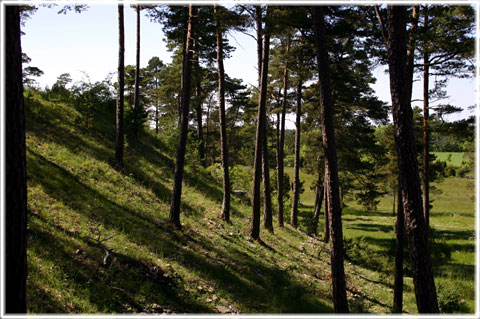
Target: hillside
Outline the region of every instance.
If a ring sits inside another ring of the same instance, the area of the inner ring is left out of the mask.
[[[186,169],[182,201],[182,232],[173,229],[168,221],[175,152],[167,140],[148,132],[136,141],[129,141],[125,151],[125,170],[119,171],[112,168],[114,143],[114,109],[104,108],[95,114],[93,122],[86,124],[81,113],[68,103],[47,101],[38,93],[27,92],[27,115],[28,225],[28,274],[27,291],[28,313],[193,313],[316,313],[333,312],[330,277],[329,248],[317,237],[308,235],[312,208],[305,202],[300,215],[300,231],[290,227],[278,228],[274,219],[275,235],[261,230],[262,243],[248,239],[250,208],[243,197],[233,197],[232,222],[228,225],[219,219],[222,195],[221,183],[202,167],[189,165]],[[363,212],[353,205],[344,210],[345,232],[347,256],[346,265],[348,296],[352,312],[388,313],[391,307],[393,278],[391,254],[394,218],[390,213],[389,199],[385,198],[378,212]],[[432,224],[435,228],[434,255],[436,276],[443,285],[450,287],[454,280],[461,299],[455,311],[473,312],[474,219],[473,200],[469,197],[465,206],[457,206],[457,210],[432,210]],[[411,276],[407,272],[405,295],[405,312],[416,313]],[[452,295],[451,288],[442,288],[445,295]]]

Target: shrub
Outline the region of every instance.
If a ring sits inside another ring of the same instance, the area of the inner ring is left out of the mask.
[[[449,313],[462,312],[464,309],[464,302],[465,302],[462,298],[460,289],[457,286],[444,284],[445,283],[441,282],[437,285],[437,294],[440,311],[443,313]]]

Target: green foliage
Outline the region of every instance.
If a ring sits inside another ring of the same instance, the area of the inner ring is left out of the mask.
[[[437,286],[437,293],[439,308],[442,313],[460,313],[465,311],[465,300],[462,299],[462,293],[460,289],[455,284],[449,283],[440,282]]]
[[[99,111],[113,108],[115,104],[115,100],[108,84],[106,81],[92,83],[84,82],[76,83],[73,87],[71,92],[67,91],[70,96],[71,93],[73,102],[76,108],[82,116],[82,119],[77,119],[84,122],[86,128],[92,128],[95,116]]]

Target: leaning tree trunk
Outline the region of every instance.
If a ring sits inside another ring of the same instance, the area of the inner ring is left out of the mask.
[[[399,167],[399,171],[406,229],[418,310],[421,313],[438,313],[439,311],[431,263],[426,226],[423,211],[420,184],[413,132],[413,115],[408,94],[408,82],[406,68],[407,49],[406,40],[406,8],[402,6],[388,6],[388,43],[387,47],[393,115],[395,130],[395,138]]]
[[[25,139],[25,120],[22,73],[21,33],[20,28],[20,7],[16,5],[6,5],[5,10],[5,71],[6,75],[5,82],[5,121],[6,127],[5,172],[6,176],[5,207],[5,292],[5,313],[26,313],[26,288],[27,266],[26,246],[27,218],[26,152]]]
[[[229,158],[228,153],[228,148],[226,127],[225,104],[225,79],[223,59],[223,38],[221,22],[217,10],[217,5],[214,3],[214,11],[216,23],[217,51],[218,79],[218,98],[219,108],[220,134],[221,156],[223,171],[223,198],[222,211],[221,215],[224,220],[228,222],[230,219],[230,185],[228,161]]]
[[[181,103],[181,118],[180,133],[177,151],[173,192],[169,216],[170,222],[174,224],[177,229],[181,229],[180,216],[180,208],[183,176],[187,137],[188,135],[188,119],[190,99],[192,64],[193,48],[192,48],[197,7],[190,4],[189,7],[189,12],[187,32],[187,40],[185,48],[185,59],[183,62]]]
[[[124,10],[123,5],[118,5],[119,36],[119,48],[118,71],[118,85],[116,107],[116,135],[115,158],[116,166],[120,168],[124,167],[123,159],[124,147],[124,88],[125,84],[124,67],[124,54],[125,50],[124,37]]]
[[[283,214],[284,210],[284,184],[284,152],[285,130],[285,122],[287,103],[288,81],[289,70],[288,69],[288,59],[286,60],[283,76],[283,97],[281,115],[281,120],[279,132],[279,143],[277,149],[278,158],[277,159],[277,186],[278,190],[277,205],[277,211],[278,221],[279,227],[283,227],[284,223],[284,218]],[[286,52],[287,56],[289,54],[290,44],[290,39],[287,40]]]
[[[404,216],[402,200],[402,195],[399,187],[398,194],[398,200],[397,215],[395,227],[396,238],[395,255],[395,264],[394,287],[394,292],[392,313],[402,313],[403,303],[403,261],[404,239],[405,226],[404,225]]]
[[[316,49],[317,53],[319,84],[320,88],[321,122],[326,164],[327,197],[329,209],[328,210],[330,225],[331,253],[331,264],[333,293],[334,309],[336,313],[348,313],[349,311],[346,293],[346,285],[344,269],[343,246],[343,239],[339,190],[337,158],[333,121],[333,104],[329,73],[328,52],[326,46],[326,35],[323,8],[318,6],[312,8],[314,24]]]
[[[298,220],[298,206],[300,191],[300,180],[299,176],[300,170],[300,145],[301,123],[301,110],[302,88],[302,80],[299,74],[297,89],[296,117],[296,123],[295,146],[294,169],[293,194],[291,216],[290,224],[295,228],[299,227],[298,226],[297,222]]]

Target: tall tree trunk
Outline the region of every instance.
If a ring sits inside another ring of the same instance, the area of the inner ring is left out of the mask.
[[[203,167],[207,167],[206,165],[205,150],[205,143],[203,133],[203,123],[202,98],[201,73],[201,69],[199,63],[199,46],[198,41],[195,41],[195,53],[196,51],[194,62],[195,78],[196,90],[195,88],[196,100],[196,110],[197,132],[199,143],[198,150],[201,164]]]
[[[136,18],[137,16],[136,25],[136,59],[135,79],[134,88],[134,107],[135,111],[138,111],[139,103],[139,86],[140,78],[139,80],[140,74],[140,10],[141,12],[140,7],[138,4],[136,7]],[[135,130],[135,134],[137,133]]]
[[[223,171],[223,192],[222,217],[226,222],[230,221],[230,185],[228,161],[229,158],[228,153],[228,148],[226,127],[225,104],[225,79],[223,59],[223,38],[222,27],[218,13],[217,5],[214,3],[214,11],[216,23],[217,49],[218,79],[218,93],[219,109],[220,133],[221,155]]]
[[[284,189],[284,178],[283,180],[284,172],[284,152],[285,130],[285,122],[287,103],[288,81],[289,72],[288,67],[288,58],[285,62],[285,66],[283,74],[283,97],[281,115],[280,133],[279,144],[277,147],[278,156],[277,161],[277,186],[278,190],[277,205],[277,212],[279,227],[283,227],[284,223],[284,219],[283,215],[284,209]],[[287,40],[286,54],[289,55],[290,43],[290,39]]]
[[[263,123],[264,127],[262,131],[264,132],[262,142],[263,146],[262,151],[262,160],[264,203],[264,228],[273,233],[272,210],[271,196],[270,177],[268,146],[268,133],[267,129],[268,125],[268,118],[266,112],[266,95],[265,97],[263,111],[263,115],[264,119]],[[265,32],[264,39],[262,61],[262,82],[262,90],[265,91],[265,96],[267,91],[268,75],[269,51],[270,41],[270,34],[268,22],[269,16],[269,10],[267,6],[266,15]]]
[[[20,29],[20,7],[16,5],[5,5],[5,12],[5,70],[6,74],[5,81],[5,116],[6,132],[5,167],[6,181],[5,204],[5,282],[5,313],[26,313],[26,288],[27,266],[26,248],[27,216],[26,154],[25,135],[25,119],[22,72],[21,34]]]
[[[267,123],[268,119],[265,113],[264,130],[263,128],[264,133],[262,153],[262,167],[263,177],[264,209],[264,228],[273,233],[272,208],[271,198],[270,177],[270,173],[268,155],[268,144]]]
[[[409,246],[418,311],[422,313],[438,313],[439,311],[428,244],[427,230],[423,213],[420,184],[413,132],[413,115],[408,94],[408,82],[406,68],[407,49],[406,40],[406,8],[402,6],[388,6],[388,43],[387,47],[393,115],[395,130],[395,138],[399,167],[402,197],[405,217],[406,232]]]
[[[392,311],[394,313],[402,313],[403,303],[403,261],[404,239],[405,226],[404,223],[404,215],[402,201],[402,194],[399,187],[398,189],[398,202],[397,215],[395,227],[396,238],[395,257],[395,265],[393,306]]]
[[[252,222],[250,236],[254,239],[258,239],[260,230],[260,188],[262,173],[262,155],[264,148],[264,141],[266,134],[266,102],[267,84],[268,68],[269,46],[269,36],[267,31],[264,37],[262,47],[262,56],[260,89],[258,110],[255,152],[253,184],[252,209]],[[261,12],[261,8],[257,8],[257,13]]]
[[[302,79],[300,74],[299,76],[297,90],[296,116],[296,123],[295,144],[294,167],[293,195],[292,201],[291,218],[290,223],[292,227],[297,228],[298,226],[297,222],[298,220],[298,205],[300,193],[300,179],[299,175],[300,169],[300,145],[301,123],[301,111],[302,89]]]
[[[322,161],[318,161],[319,165],[318,166],[318,172],[316,185],[315,190],[315,197],[314,214],[313,219],[318,221],[322,205],[323,200],[324,188],[324,183],[322,180],[322,172],[320,168],[321,162]]]
[[[256,25],[257,31],[256,29],[257,39],[257,56],[258,76],[258,80],[259,92],[260,90],[261,85],[262,65],[263,46],[262,41],[263,37],[262,16],[262,12],[263,10],[261,5],[257,5],[259,6],[256,6]]]
[[[394,200],[393,213],[395,216],[395,193],[398,192],[398,199],[397,218],[395,227],[396,231],[396,245],[395,266],[394,297],[392,312],[395,313],[401,313],[403,308],[403,261],[404,239],[404,234],[405,230],[403,205],[401,193],[400,178],[398,182],[398,187],[394,188],[394,195],[393,193]],[[412,22],[409,33],[409,38],[407,50],[406,74],[407,78],[407,99],[410,103],[412,94],[414,67],[416,30],[418,21],[418,6],[414,6],[412,12]]]
[[[190,4],[189,7],[189,14],[187,32],[187,40],[185,48],[185,60],[183,61],[181,107],[181,118],[180,133],[177,151],[173,192],[169,217],[171,222],[175,225],[177,229],[181,229],[180,216],[180,209],[182,186],[187,137],[188,135],[188,119],[190,99],[193,49],[192,48],[197,7]]]
[[[424,59],[423,84],[423,203],[424,217],[428,233],[429,225],[429,211],[430,213],[429,204],[429,126],[428,124],[429,116],[429,54],[426,50],[423,57]],[[424,10],[425,18],[425,28],[428,28],[428,22],[429,18],[428,13],[428,5],[426,5]]]
[[[330,234],[330,230],[329,223],[330,225],[329,218],[328,197],[328,185],[326,179],[325,180],[324,185],[324,242],[327,243],[329,242]],[[325,179],[326,178],[326,174],[325,172]]]
[[[159,111],[160,103],[158,100],[155,106],[155,130],[157,136],[158,134],[158,129],[159,115]],[[155,92],[157,92],[158,86],[157,79],[155,79]]]
[[[125,78],[124,74],[125,70],[124,65],[124,53],[125,49],[124,36],[124,10],[123,5],[118,5],[119,36],[119,48],[118,71],[118,85],[116,107],[116,139],[115,156],[115,160],[117,167],[122,168],[124,167],[123,159],[124,147],[124,94]]]
[[[319,172],[316,189],[315,196],[314,216],[313,217],[314,229],[315,235],[318,235],[318,225],[320,213],[324,196],[325,190],[325,184],[321,179],[321,173]]]
[[[346,285],[344,269],[343,246],[343,238],[339,189],[337,159],[333,120],[333,104],[329,73],[328,52],[326,46],[326,37],[324,15],[322,6],[312,7],[315,33],[315,41],[317,54],[320,92],[320,105],[321,103],[323,145],[325,153],[326,167],[327,195],[330,227],[331,251],[331,264],[333,292],[334,309],[336,313],[348,313],[349,311],[346,293]]]

